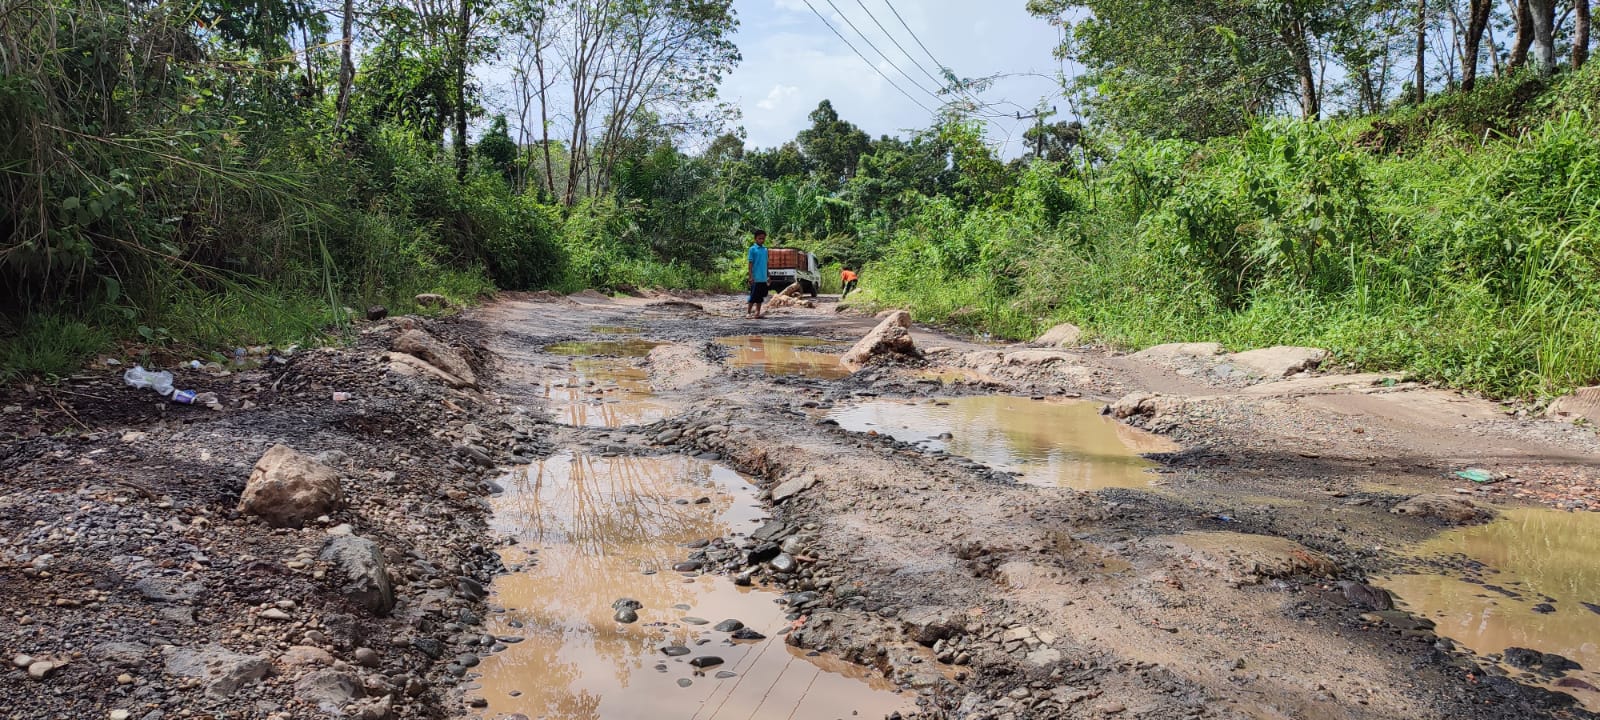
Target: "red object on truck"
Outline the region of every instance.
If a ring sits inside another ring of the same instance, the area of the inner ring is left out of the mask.
[[[768,269],[795,270],[803,269],[801,251],[795,249],[781,248],[773,248],[768,251]]]

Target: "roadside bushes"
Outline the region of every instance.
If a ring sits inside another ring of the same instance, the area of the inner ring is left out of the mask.
[[[1551,395],[1600,380],[1600,307],[1600,100],[1577,101],[1568,84],[1589,88],[1600,71],[1592,68],[1557,82],[1547,100],[1524,99],[1531,106],[1555,108],[1516,137],[1471,137],[1454,122],[1442,122],[1416,151],[1395,155],[1366,145],[1371,120],[1317,124],[1279,120],[1203,144],[1122,138],[1115,158],[1085,177],[1040,163],[1028,168],[1006,200],[962,215],[945,200],[924,200],[895,233],[882,259],[867,268],[864,285],[879,303],[913,306],[921,316],[1022,339],[1060,320],[1078,323],[1105,340],[1131,346],[1186,340],[1217,340],[1238,348],[1287,343],[1325,346],[1359,367],[1406,370],[1425,378],[1494,395]]]

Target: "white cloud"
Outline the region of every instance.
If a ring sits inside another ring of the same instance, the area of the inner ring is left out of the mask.
[[[759,101],[756,105],[759,109],[770,111],[776,110],[788,100],[799,93],[799,88],[795,86],[783,85],[774,85],[764,100]]]

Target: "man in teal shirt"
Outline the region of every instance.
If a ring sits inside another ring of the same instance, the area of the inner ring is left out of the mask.
[[[747,252],[747,281],[749,285],[749,296],[747,308],[747,318],[763,318],[762,307],[768,293],[768,251],[765,246],[766,234],[762,229],[753,232],[754,243]]]

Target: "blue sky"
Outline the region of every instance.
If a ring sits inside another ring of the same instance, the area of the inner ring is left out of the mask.
[[[891,11],[891,4],[931,54],[961,77],[970,78],[1005,73],[1036,73],[1045,77],[1021,76],[1001,80],[980,99],[999,104],[995,113],[1027,112],[1044,98],[1066,116],[1070,112],[1055,80],[1059,67],[1051,52],[1058,42],[1057,28],[1026,13],[1025,0],[978,2],[971,0],[831,0],[808,1],[885,74],[924,105],[936,109],[939,101],[915,87],[912,78],[931,91],[936,85],[913,61],[937,77],[938,69]],[[768,147],[784,143],[809,124],[806,116],[823,99],[830,99],[840,115],[875,137],[928,127],[931,114],[901,93],[852,51],[802,0],[734,0],[741,24],[736,40],[744,60],[724,82],[721,95],[741,108],[749,147]],[[987,132],[998,145],[1011,140],[1001,151],[1008,157],[1020,153],[1021,132],[1029,122],[1008,117],[993,119]],[[864,33],[889,59],[878,56],[861,37]],[[906,49],[904,54],[886,35],[886,29]]]

